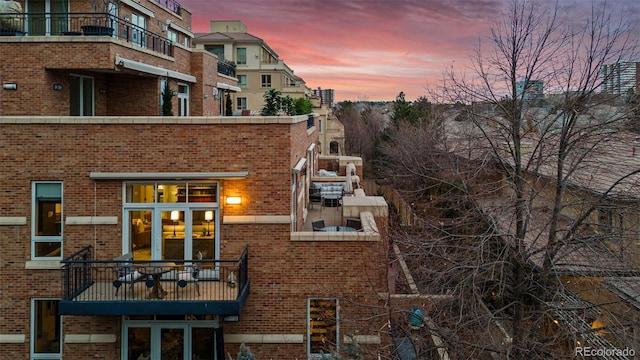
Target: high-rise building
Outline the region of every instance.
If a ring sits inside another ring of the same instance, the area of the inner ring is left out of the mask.
[[[335,91],[334,89],[321,89],[321,87],[318,87],[318,88],[314,90],[314,94],[320,97],[322,101],[322,104],[327,106],[329,108],[334,107]]]
[[[516,83],[516,87],[517,93],[519,97],[523,94],[523,100],[528,101],[543,99],[544,97],[544,92],[543,90],[544,86],[544,82],[541,80],[536,80],[522,79]]]
[[[625,94],[632,88],[637,94],[638,90],[638,77],[640,62],[623,62],[625,61],[601,66],[600,72],[601,74],[601,83],[602,81],[601,91],[612,94]]]

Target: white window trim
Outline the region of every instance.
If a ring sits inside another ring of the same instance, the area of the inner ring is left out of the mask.
[[[35,334],[36,328],[35,315],[35,305],[36,301],[45,301],[50,300],[59,301],[59,298],[32,298],[30,304],[30,359],[33,360],[41,359],[52,360],[62,360],[62,341],[64,338],[63,331],[62,316],[59,316],[60,337],[59,342],[60,349],[58,353],[35,353],[35,339],[37,339],[37,334]]]
[[[31,260],[53,260],[62,259],[62,255],[64,252],[63,242],[64,228],[64,187],[62,181],[34,181],[32,184],[32,210],[31,217],[32,221],[31,226]],[[35,220],[37,215],[37,208],[36,189],[38,184],[60,184],[61,215],[61,228],[59,236],[47,236],[37,235],[36,227],[37,223]],[[35,245],[39,242],[60,242],[60,256],[54,257],[35,257],[36,250]]]
[[[306,316],[307,334],[306,346],[309,359],[323,359],[323,355],[319,353],[311,353],[311,328],[310,309],[312,300],[331,300],[335,301],[336,307],[336,349],[339,349],[341,345],[340,338],[340,306],[338,298],[316,297],[308,297],[307,300],[307,312]]]

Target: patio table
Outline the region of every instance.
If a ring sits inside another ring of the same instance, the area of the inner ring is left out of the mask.
[[[176,265],[174,262],[155,262],[141,265],[136,269],[143,274],[152,276],[154,282],[152,290],[147,296],[147,299],[162,299],[169,293],[163,289],[160,281],[163,274],[170,271],[174,269]]]

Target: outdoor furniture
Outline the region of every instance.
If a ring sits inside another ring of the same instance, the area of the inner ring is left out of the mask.
[[[312,222],[313,231],[323,231],[319,229],[326,227],[323,219],[319,219],[321,220],[316,220]]]
[[[134,283],[144,281],[147,279],[147,276],[141,273],[136,269],[134,267],[132,261],[133,261],[133,257],[131,253],[127,253],[118,257],[113,260],[117,262],[115,266],[115,271],[117,275],[117,279],[113,281],[113,285],[116,289],[115,296],[118,296],[119,288],[124,284],[130,284],[131,294],[133,297],[134,289]]]
[[[358,231],[354,228],[345,226],[327,226],[319,229],[319,231],[330,232],[354,232]]]
[[[151,276],[153,279],[153,287],[151,292],[147,295],[147,299],[162,299],[169,293],[163,289],[161,283],[161,278],[163,274],[172,270],[175,268],[176,264],[172,262],[158,262],[156,263],[150,263],[143,266],[138,267],[139,272],[145,275]]]
[[[198,280],[199,274],[199,263],[193,263],[190,265],[186,265],[183,270],[178,271],[176,278],[176,299],[179,293],[179,288],[184,288],[189,283],[194,283],[196,291],[198,296],[200,296]],[[198,260],[202,260],[203,256],[202,252],[198,252]]]
[[[357,230],[362,230],[362,223],[360,219],[354,218],[347,218],[346,222],[346,226],[349,227],[355,228]]]

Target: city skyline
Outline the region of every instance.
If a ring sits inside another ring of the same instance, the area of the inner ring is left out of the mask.
[[[468,67],[479,39],[488,35],[491,23],[506,9],[506,0],[473,1],[469,0],[359,0],[341,1],[337,0],[315,1],[283,0],[240,0],[232,2],[211,3],[207,0],[182,0],[181,4],[192,12],[193,32],[209,32],[209,20],[239,20],[246,24],[249,33],[262,39],[312,88],[335,89],[336,101],[348,100],[393,101],[401,90],[409,101],[427,95],[427,89],[436,87],[447,69],[463,70]],[[591,0],[561,0],[559,6],[569,8],[577,18],[587,18],[591,9]],[[640,17],[640,6],[632,0],[615,2],[616,9],[623,10],[636,27]]]

